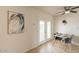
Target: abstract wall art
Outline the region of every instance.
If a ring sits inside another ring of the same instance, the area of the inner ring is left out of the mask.
[[[8,33],[11,34],[20,33],[24,32],[24,15],[20,13],[9,11],[8,12]]]

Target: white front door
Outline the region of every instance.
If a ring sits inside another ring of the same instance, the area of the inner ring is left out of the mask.
[[[47,23],[47,39],[50,39],[51,37],[51,31],[52,33],[51,28],[51,22],[49,20]]]
[[[39,22],[39,40],[40,42],[45,40],[45,21],[40,20],[42,21]]]
[[[52,28],[51,25],[51,21],[46,21],[48,22],[41,20],[39,22],[39,30],[38,28],[39,32],[39,42],[41,42],[51,38],[51,31],[52,33],[51,28]]]

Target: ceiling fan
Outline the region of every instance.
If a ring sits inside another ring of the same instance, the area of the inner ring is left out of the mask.
[[[77,11],[73,10],[79,8],[79,6],[67,6],[63,7],[64,9],[64,11],[56,13],[56,15],[63,15],[69,13],[77,13]]]

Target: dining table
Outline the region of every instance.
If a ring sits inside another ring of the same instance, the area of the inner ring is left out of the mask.
[[[54,38],[57,40],[61,40],[66,42],[65,43],[71,42],[70,41],[71,39],[69,35],[61,34],[57,34],[53,36],[55,37]]]

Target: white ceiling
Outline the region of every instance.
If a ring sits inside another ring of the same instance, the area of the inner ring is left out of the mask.
[[[64,7],[63,9],[64,6],[34,6],[34,8],[36,8],[40,10],[48,13],[52,15],[56,15],[56,13],[64,11]]]

